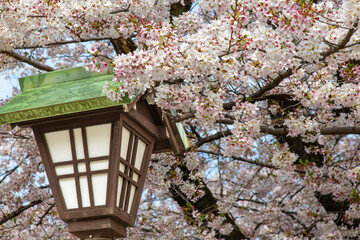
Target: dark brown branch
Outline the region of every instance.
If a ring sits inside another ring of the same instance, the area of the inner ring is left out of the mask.
[[[19,168],[19,165],[9,170],[2,174],[1,173],[2,178],[0,180],[0,184],[10,175]]]
[[[29,15],[26,17],[31,18],[44,18],[47,16],[43,15]]]
[[[184,78],[172,78],[174,79],[169,79],[162,82],[163,83],[170,84],[168,85],[176,84],[180,84],[184,83]]]
[[[235,122],[234,121],[233,119],[227,119],[229,118],[225,119],[221,119],[216,121],[216,123],[225,124],[231,125]]]
[[[280,99],[290,99],[291,97],[290,95],[286,94],[269,94],[271,95],[266,95],[258,97],[254,97],[250,96],[249,98],[253,99],[255,101],[261,101],[269,99],[279,100]],[[179,114],[173,118],[177,122],[183,121],[187,119],[189,119],[195,117],[195,112],[187,112],[189,113]],[[226,110],[230,110],[235,106],[235,102],[228,102],[223,104],[223,109]]]
[[[249,102],[262,101],[270,99],[273,100],[278,100],[291,99],[292,97],[291,95],[287,94],[269,94],[267,95],[263,95],[259,97],[255,97],[252,95],[246,99]],[[235,102],[228,102],[223,104],[223,108],[226,110],[230,110],[235,106]]]
[[[322,135],[330,135],[353,134],[360,134],[360,127],[327,127],[319,130]],[[224,130],[226,131],[216,133],[216,134],[201,138],[194,146],[199,147],[205,144],[213,141],[227,136],[232,135],[232,134],[231,130]],[[263,125],[261,126],[260,127],[260,132],[266,134],[270,134],[276,136],[286,136],[289,132],[289,130],[285,128],[275,128],[271,126],[267,126]],[[178,121],[184,118],[185,119],[189,117],[193,113],[188,113],[190,114],[179,115],[175,117],[175,120]],[[229,119],[222,119],[224,120],[219,120],[216,122],[220,123],[229,124],[233,124],[235,120]],[[192,149],[190,148],[185,151]]]
[[[178,2],[171,4],[170,8],[170,12],[171,16],[175,16],[177,17],[181,15],[185,12],[186,12],[190,11],[192,4],[193,0],[185,0],[183,1],[184,5],[180,2]]]
[[[327,128],[321,129],[321,134],[326,135],[346,134],[360,134],[360,127],[329,127]]]
[[[263,94],[272,89],[276,87],[286,78],[292,75],[293,71],[290,69],[287,70],[277,74],[280,75],[274,79],[268,84],[259,89],[258,91],[252,94],[248,97],[246,98],[250,99],[260,101],[268,99],[276,99],[281,98],[290,97],[289,95],[285,94],[273,94],[265,96],[263,96]],[[228,102],[223,105],[224,110],[231,110],[234,105],[235,107],[235,102]]]
[[[110,12],[110,14],[115,14],[119,13],[128,12],[129,11],[129,7],[125,9],[121,9]]]
[[[117,40],[115,39],[110,39],[110,41],[112,44],[116,53],[119,54],[123,53],[122,52],[122,50],[121,50]]]
[[[262,133],[269,134],[277,136],[283,136],[288,134],[288,131],[284,128],[276,128],[268,126],[260,126],[260,132]]]
[[[353,134],[360,134],[360,127],[326,127],[322,129],[320,129],[320,133],[323,135],[332,135]],[[286,136],[289,132],[289,130],[285,128],[275,128],[271,126],[267,126],[263,125],[261,126],[260,127],[260,132],[265,134],[269,134],[277,136]],[[207,143],[220,138],[223,137],[231,135],[231,130],[226,130],[228,131],[220,132],[218,133],[202,139],[198,142],[199,146],[204,145],[202,144]],[[219,123],[232,124],[234,123],[234,120],[228,119],[218,120]]]
[[[0,132],[0,135],[2,135],[2,138],[9,138],[24,139],[30,139],[30,137],[28,137],[20,135],[15,134],[13,135],[6,132]]]
[[[354,47],[352,46],[360,45],[360,41],[356,41],[356,42],[345,46],[344,49],[347,48]]]
[[[39,217],[39,221],[38,222],[36,225],[41,225],[43,220],[45,216],[49,214],[52,209],[54,208],[55,204],[53,203],[54,204],[50,204],[50,206],[45,212],[42,216]]]
[[[336,27],[345,29],[349,29],[349,28],[341,26],[340,24],[342,23],[334,21],[330,22],[327,22],[319,19],[315,19],[318,21],[322,23],[327,24],[327,25]],[[323,16],[325,19],[329,20],[331,20],[327,18]]]
[[[279,169],[279,168],[274,166],[274,165],[269,164],[256,161],[246,159],[239,157],[234,156],[230,157],[232,158],[239,161],[248,163],[256,165],[263,167],[265,167],[275,169]]]
[[[277,74],[280,75],[274,79],[268,84],[259,89],[259,90],[250,96],[250,98],[256,98],[260,97],[266,92],[278,86],[281,82],[282,81],[286,78],[292,75],[292,70],[290,69],[287,70]]]
[[[239,157],[235,156],[231,156],[230,158],[243,162],[249,163],[252,164],[259,166],[268,168],[273,169],[281,169],[271,164],[269,164],[252,160],[246,159]],[[223,154],[219,153],[217,153],[209,151],[201,150],[197,150],[197,152],[206,153],[219,156],[223,156]],[[305,173],[305,171],[300,169],[294,169],[295,172],[301,173]]]
[[[259,204],[263,205],[267,205],[267,203],[266,202],[256,201],[258,200],[248,199],[238,198],[237,201],[245,201]]]
[[[195,117],[195,113],[193,112],[188,112],[190,113],[179,114],[176,116],[172,118],[177,122],[181,122],[181,121]]]
[[[291,99],[294,97],[288,94],[282,93],[284,94],[272,94],[264,95],[260,97],[253,98],[254,101],[257,101],[270,100],[268,99],[273,100],[282,100],[286,99],[285,100]]]
[[[256,161],[242,158],[241,157],[231,156],[232,159],[248,163],[256,165],[263,167],[265,167],[273,169],[279,169],[273,165]],[[210,154],[212,155],[223,156],[223,154],[204,150],[197,150],[197,152]]]
[[[200,180],[195,181],[190,178],[190,172],[184,164],[177,167],[180,167],[182,171],[182,179],[185,181],[189,181],[196,185],[200,184],[201,188],[204,193],[204,196],[195,202],[190,201],[187,196],[183,193],[181,191],[177,185],[171,184],[170,189],[169,189],[173,199],[181,206],[186,219],[189,223],[194,224],[198,224],[204,227],[208,228],[206,219],[202,220],[195,219],[193,215],[193,211],[196,210],[202,214],[212,214],[215,216],[219,216],[220,214],[217,203],[217,200],[214,196],[211,191],[207,186],[206,183],[199,179]],[[246,239],[246,237],[239,227],[237,225],[229,213],[223,213],[226,219],[223,223],[229,223],[233,226],[233,230],[230,234],[226,235],[222,235],[216,230],[216,236],[226,240],[235,240]]]
[[[213,135],[211,135],[207,137],[203,138],[194,145],[197,147],[199,147],[205,144],[221,138],[224,137],[231,135],[232,135],[232,132],[230,130],[226,130],[226,131],[219,132]]]
[[[355,22],[353,26],[353,28],[349,29],[349,30],[344,38],[337,44],[331,44],[334,46],[327,51],[321,54],[325,59],[327,57],[334,53],[338,52],[339,50],[343,49],[350,40],[353,35],[357,30],[358,26],[358,22]]]
[[[43,70],[48,72],[52,71],[56,70],[55,69],[51,67],[34,60],[32,60],[24,56],[14,52],[8,51],[1,51],[0,53],[5,54],[14,58],[21,62],[27,63],[28,64],[38,69]]]
[[[122,37],[115,39],[110,39],[111,42],[114,47],[114,51],[115,50],[117,54],[122,54],[122,53],[126,54],[132,52],[137,48],[135,44],[131,39],[131,38],[126,39]]]
[[[188,123],[187,123],[190,127],[192,133],[195,134],[195,135],[198,140],[202,139],[202,138],[199,133],[198,133],[196,129],[192,124]]]
[[[20,49],[31,49],[42,48],[46,48],[59,45],[63,45],[77,43],[83,42],[96,41],[102,41],[111,39],[108,37],[97,37],[99,38],[93,37],[95,38],[84,39],[74,40],[62,41],[50,43],[43,45],[26,46],[16,47],[15,49],[19,50]]]
[[[126,54],[130,52],[131,52],[136,49],[136,47],[133,43],[131,39],[126,39],[122,37],[121,37],[117,39],[118,42],[122,52]]]
[[[3,224],[8,221],[19,215],[23,212],[32,207],[43,202],[43,200],[39,199],[33,201],[28,204],[21,207],[9,214],[6,214],[4,218],[0,220],[0,225]]]
[[[328,127],[321,129],[320,132],[323,135],[332,135],[351,134],[360,134],[360,127]],[[276,128],[268,126],[261,126],[260,129],[261,132],[264,133],[273,135],[278,136],[284,136],[288,134],[289,132],[287,129],[283,128]]]

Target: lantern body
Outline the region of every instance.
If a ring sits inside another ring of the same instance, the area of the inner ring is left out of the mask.
[[[102,90],[104,81],[111,81],[114,76],[110,70],[107,74],[91,73],[81,68],[66,69],[18,79],[22,92],[0,108],[0,124],[18,125],[22,127],[32,127],[56,203],[60,218],[68,223],[69,231],[80,238],[105,238],[122,237],[126,235],[126,227],[134,225],[151,153],[174,151],[176,154],[189,146],[182,126],[171,122],[168,111],[165,115],[158,107],[149,103],[148,98],[138,96],[131,99],[125,96],[121,102],[112,102],[106,98]]]
[[[123,237],[126,233],[125,228],[134,224],[145,179],[146,173],[155,142],[155,138],[134,119],[129,114],[122,111],[114,111],[107,113],[87,114],[83,116],[71,118],[53,122],[43,122],[32,126],[55,199],[61,219],[69,223],[69,231],[80,238],[95,237]]]

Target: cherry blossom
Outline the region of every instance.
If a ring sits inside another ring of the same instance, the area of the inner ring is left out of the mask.
[[[114,73],[113,80],[104,84],[103,91],[110,100],[115,101],[142,95],[152,104],[156,104],[174,122],[183,124],[190,146],[179,153],[153,154],[135,227],[128,229],[127,239],[353,239],[359,239],[360,186],[360,136],[360,34],[359,30],[360,2],[355,0],[198,0],[171,0],[131,1],[117,0],[61,1],[28,0],[24,1],[2,1],[0,19],[0,68],[5,74],[17,77],[82,65],[91,72]],[[31,130],[3,125],[0,129],[0,220],[1,239],[76,239],[66,232],[66,224],[59,220],[43,168]],[[9,99],[2,99],[1,105]]]

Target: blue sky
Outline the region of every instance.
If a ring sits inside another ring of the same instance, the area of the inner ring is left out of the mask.
[[[3,73],[1,74],[0,75],[0,98],[6,98],[7,96],[11,96],[13,86],[18,87],[18,85],[17,78],[12,77],[7,75]]]

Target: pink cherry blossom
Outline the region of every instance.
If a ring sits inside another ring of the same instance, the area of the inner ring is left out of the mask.
[[[83,1],[29,0],[29,1],[0,1],[0,67],[5,77],[13,78],[82,65],[91,72],[114,73],[113,82],[104,83],[103,92],[111,101],[120,101],[125,97],[141,95],[151,104],[155,104],[175,123],[184,127],[190,146],[177,153],[153,154],[135,226],[127,230],[127,240],[149,239],[358,239],[360,216],[360,150],[360,33],[359,29],[360,0],[200,0],[196,1],[188,0],[95,0]],[[0,239],[76,239],[67,232],[66,223],[60,221],[31,130],[1,125],[0,132]],[[9,100],[2,99],[0,106]]]

